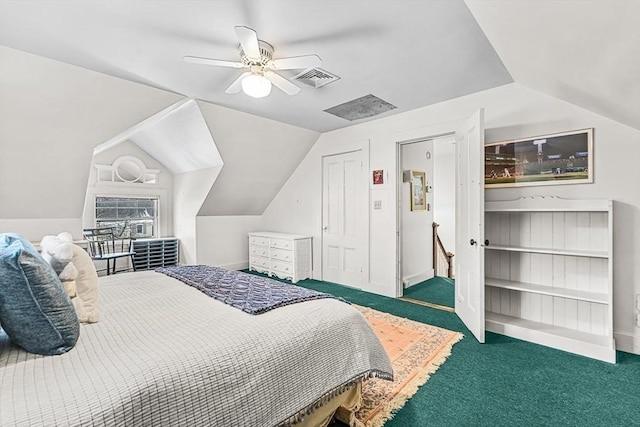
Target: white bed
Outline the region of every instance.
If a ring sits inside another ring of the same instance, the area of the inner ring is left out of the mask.
[[[15,426],[88,425],[147,426],[170,425],[201,426],[271,426],[291,424],[316,403],[326,401],[350,384],[372,374],[392,374],[391,365],[383,348],[364,318],[355,308],[335,299],[322,299],[289,305],[258,315],[250,315],[207,296],[196,289],[163,274],[149,271],[101,277],[100,300],[102,317],[98,324],[82,324],[79,341],[71,351],[59,356],[41,356],[29,353],[10,343],[5,335],[0,338],[0,425]]]

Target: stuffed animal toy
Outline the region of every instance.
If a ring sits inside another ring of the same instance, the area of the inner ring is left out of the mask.
[[[40,243],[43,258],[50,264],[59,276],[76,310],[80,322],[87,323],[94,323],[99,321],[99,314],[98,299],[99,295],[98,278],[94,264],[87,252],[80,247],[72,243],[73,239],[70,233],[65,232],[54,236],[45,236]]]
[[[72,242],[67,240],[66,232],[56,236],[45,236],[40,243],[41,249],[41,254],[46,261],[50,264],[60,279],[68,296],[72,299],[76,297],[76,279],[78,275],[78,271],[72,262],[73,255]]]

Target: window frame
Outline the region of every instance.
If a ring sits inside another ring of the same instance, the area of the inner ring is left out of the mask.
[[[137,237],[140,238],[157,238],[162,236],[162,217],[161,213],[162,207],[162,197],[157,194],[140,195],[132,194],[94,194],[92,211],[93,223],[96,228],[100,228],[99,222],[105,222],[105,220],[97,218],[97,210],[98,208],[97,203],[99,198],[130,199],[135,199],[154,200],[156,204],[155,208],[154,225],[154,233],[150,236]],[[114,218],[106,220],[116,222],[120,220],[126,220],[123,218]],[[130,219],[135,219],[138,217],[133,217]]]

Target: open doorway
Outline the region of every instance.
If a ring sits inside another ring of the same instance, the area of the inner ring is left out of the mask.
[[[434,242],[434,275],[440,277],[455,278],[455,217],[455,193],[456,189],[455,180],[455,139],[453,135],[434,139],[434,159],[433,198],[434,220],[435,226],[434,234],[438,236],[440,242]]]
[[[399,184],[398,192],[399,246],[398,263],[399,275],[402,279],[402,298],[438,308],[453,309],[455,294],[455,217],[455,137],[451,134],[423,139],[402,142],[398,144]],[[410,197],[414,197],[412,174],[425,172],[425,210],[412,210]]]

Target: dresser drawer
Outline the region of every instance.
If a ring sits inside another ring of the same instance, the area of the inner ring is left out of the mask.
[[[283,249],[288,250],[292,250],[293,246],[291,240],[279,239],[273,239],[272,237],[270,246],[273,248]]]
[[[269,251],[268,247],[264,246],[259,246],[251,244],[250,249],[250,256],[259,256],[268,257],[269,255]]]
[[[312,276],[312,253],[311,249],[312,237],[302,235],[265,231],[248,232],[249,242],[249,270],[268,274],[270,276],[276,276],[282,279],[290,280],[294,283]]]
[[[292,263],[285,262],[279,261],[275,261],[271,261],[270,269],[277,272],[289,275],[293,274],[294,269]]]
[[[289,250],[277,249],[271,249],[270,254],[270,255],[273,260],[284,261],[290,263],[293,261],[294,255],[293,257],[293,252]]]
[[[265,237],[257,236],[250,236],[249,241],[250,244],[253,245],[269,246],[269,238]]]
[[[270,268],[270,262],[268,258],[265,258],[257,256],[252,256],[250,259],[250,265],[251,267],[255,267],[266,268],[266,269]]]

